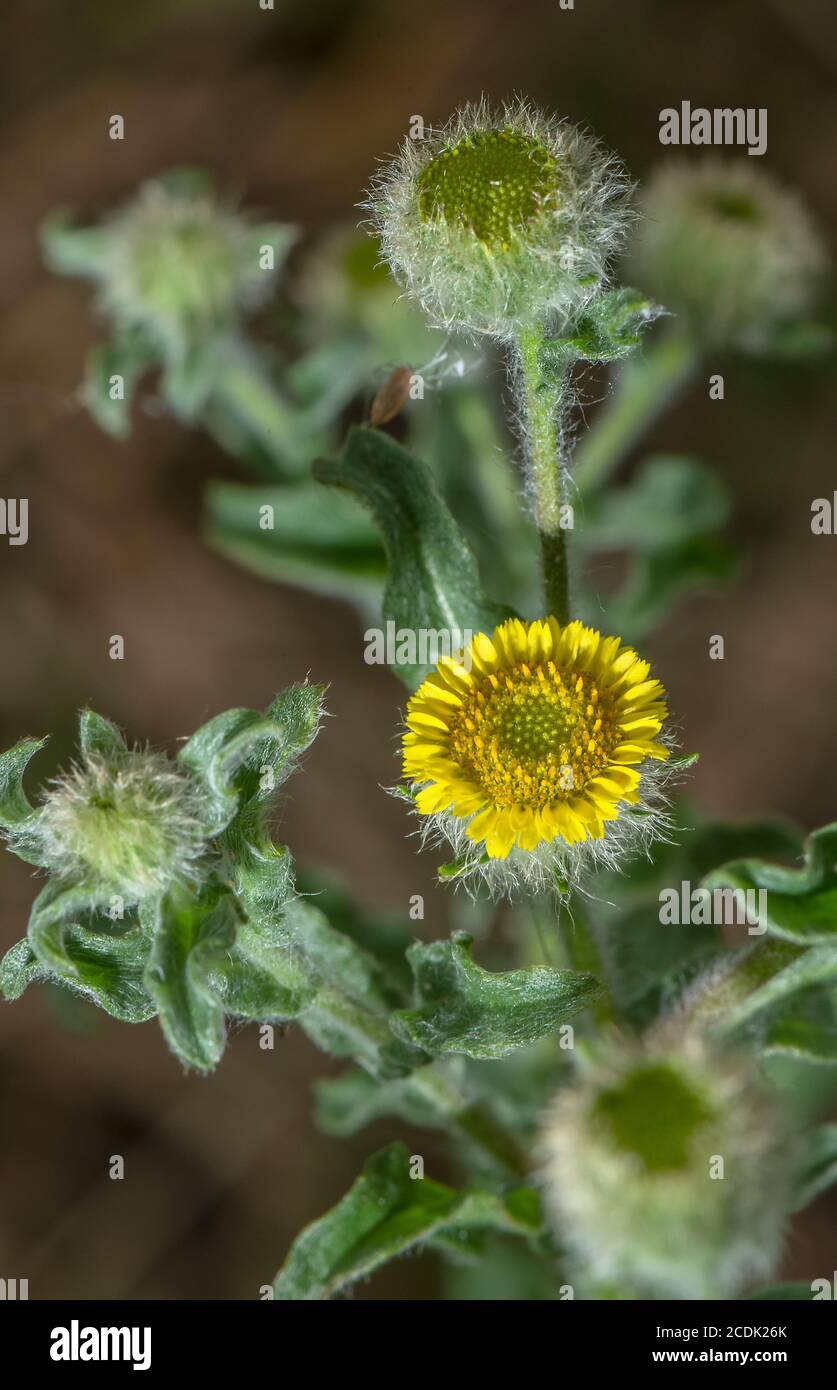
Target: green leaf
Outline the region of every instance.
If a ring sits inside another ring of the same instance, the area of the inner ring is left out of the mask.
[[[208,1071],[216,1065],[224,1050],[226,1035],[223,1005],[214,974],[223,970],[227,954],[235,944],[237,922],[233,900],[230,895],[212,889],[198,897],[189,897],[178,889],[163,898],[143,905],[142,917],[154,940],[144,975],[145,987],[156,1002],[161,1025],[171,1048],[186,1065]]]
[[[835,332],[829,325],[810,321],[804,321],[790,324],[773,332],[765,345],[760,348],[760,355],[774,359],[792,362],[808,363],[832,354],[835,346]]]
[[[100,279],[106,262],[110,231],[103,227],[81,227],[74,224],[70,213],[65,209],[50,215],[40,227],[40,239],[45,261],[49,269],[58,274],[70,276],[82,276],[93,279]]]
[[[819,1065],[837,1066],[837,1023],[791,1015],[770,1022],[762,1047],[766,1056],[788,1056]]]
[[[121,730],[111,721],[89,709],[84,709],[79,716],[79,747],[84,758],[100,758],[104,760],[117,759],[127,751],[127,745]]]
[[[7,830],[21,828],[35,813],[23,787],[23,777],[31,758],[47,744],[47,739],[24,739],[9,750],[0,755],[0,827]]]
[[[538,353],[543,374],[563,375],[568,364],[578,360],[596,363],[612,362],[629,355],[640,342],[645,327],[659,317],[663,311],[639,291],[622,286],[593,296],[587,309],[576,321],[567,335],[547,341]]]
[[[415,978],[418,1008],[393,1014],[392,1025],[397,1034],[425,1050],[431,1056],[454,1052],[477,1058],[497,1058],[535,1042],[587,1007],[601,992],[601,986],[590,974],[541,968],[492,974],[471,960],[472,938],[461,932],[448,941],[413,944],[408,954]]]
[[[409,1077],[382,1081],[359,1069],[350,1069],[338,1077],[318,1080],[314,1084],[315,1116],[318,1127],[326,1134],[346,1138],[383,1116],[395,1116],[407,1123],[420,1127],[444,1126],[450,1117],[445,1106],[438,1104]]]
[[[713,591],[728,584],[738,572],[739,564],[736,551],[724,538],[716,535],[700,535],[667,549],[632,553],[627,579],[619,593],[597,601],[600,620],[601,602],[605,604],[610,625],[633,642],[640,639],[657,626],[674,606],[688,593]]]
[[[759,859],[743,859],[729,863],[707,875],[703,882],[708,889],[728,887],[755,894],[764,893],[764,911],[759,920],[771,936],[801,944],[837,944],[837,822],[814,831],[805,842],[803,867],[790,868]]]
[[[456,1231],[497,1230],[529,1237],[537,1236],[540,1228],[538,1197],[531,1189],[519,1189],[501,1197],[485,1192],[461,1193],[428,1179],[410,1177],[411,1158],[406,1146],[399,1141],[371,1158],[350,1191],[330,1212],[306,1228],[295,1241],[273,1287],[276,1299],[297,1301],[327,1299],[394,1258]]]
[[[50,880],[34,902],[30,916],[27,939],[30,955],[24,949],[24,942],[12,948],[2,965],[2,987],[8,998],[17,998],[32,981],[48,978],[69,987],[123,1022],[141,1022],[153,1017],[156,1009],[143,984],[143,974],[150,947],[149,937],[134,920],[111,920],[105,912],[102,898],[81,885],[68,886]]]
[[[677,456],[653,456],[644,462],[629,483],[597,494],[587,500],[577,521],[576,534],[579,545],[586,550],[611,550],[628,549],[652,553],[680,546],[694,537],[720,529],[728,520],[730,509],[728,493],[716,474],[696,460]]]
[[[140,332],[123,330],[114,335],[107,343],[97,345],[88,353],[82,390],[84,403],[95,421],[103,430],[118,439],[126,439],[130,435],[132,402],[136,388],[143,374],[155,362],[155,353]],[[112,379],[121,376],[121,385]]]
[[[353,498],[309,480],[281,485],[240,485],[223,482],[210,484],[205,495],[207,522],[204,532],[207,542],[216,550],[265,579],[294,584],[329,596],[368,601],[378,598],[387,571],[383,551],[377,532],[363,509]],[[273,524],[265,528],[265,518]]]
[[[397,653],[393,670],[413,689],[434,666],[429,650],[423,653],[417,639],[423,634],[428,643],[437,632],[455,649],[473,632],[491,631],[510,611],[489,601],[482,592],[475,557],[450,513],[427,466],[378,430],[363,428],[351,429],[339,460],[317,462],[314,475],[321,482],[349,491],[370,509],[382,537],[390,570],[383,600],[383,617],[411,635],[417,650]]]
[[[215,388],[223,362],[226,348],[224,343],[214,338],[209,338],[189,346],[184,354],[176,359],[169,357],[161,374],[159,384],[160,394],[178,420],[186,424],[192,424],[200,417]]]
[[[294,771],[300,757],[315,738],[319,725],[324,687],[307,683],[293,685],[280,693],[265,712],[237,708],[223,712],[204,725],[185,743],[178,755],[179,761],[206,784],[210,794],[206,806],[207,824],[211,833],[220,833],[230,822],[242,803],[269,803],[278,788]]]
[[[803,1209],[837,1182],[837,1124],[824,1124],[806,1138],[804,1155],[799,1165],[796,1177],[796,1195],[793,1210],[798,1211]]]

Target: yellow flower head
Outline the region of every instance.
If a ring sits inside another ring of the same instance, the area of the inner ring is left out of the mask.
[[[491,860],[505,860],[515,851],[541,854],[545,845],[560,850],[606,839],[608,823],[614,823],[641,804],[644,769],[670,756],[659,738],[667,713],[662,684],[649,676],[650,666],[616,637],[606,637],[576,620],[563,627],[553,617],[527,625],[516,618],[474,638],[460,660],[445,657],[409,701],[404,742],[404,774],[416,787],[416,808],[422,816],[440,816],[449,839]]]

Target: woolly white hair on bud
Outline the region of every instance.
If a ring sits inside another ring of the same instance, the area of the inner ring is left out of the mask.
[[[749,1060],[712,1051],[702,1038],[672,1031],[642,1042],[614,1035],[601,1041],[579,1084],[560,1092],[545,1120],[540,1143],[543,1186],[559,1239],[566,1245],[579,1281],[593,1291],[616,1286],[638,1297],[692,1299],[733,1297],[754,1281],[769,1277],[780,1252],[791,1162],[778,1118]]]
[[[664,164],[644,188],[641,197],[642,220],[630,255],[630,272],[639,285],[684,318],[691,332],[706,345],[730,344],[754,353],[769,348],[775,332],[803,317],[812,307],[828,260],[811,219],[797,196],[747,159],[730,162],[712,157],[697,164]]]
[[[255,310],[272,292],[274,276],[259,268],[255,228],[207,193],[171,189],[161,180],[144,184],[134,199],[108,219],[100,303],[103,310],[117,322],[146,331],[164,350],[177,355],[208,334],[233,328],[238,315]]]
[[[199,815],[199,789],[163,754],[139,748],[106,758],[92,754],[52,781],[33,824],[27,824],[20,833],[26,843],[38,843],[44,865],[59,878],[120,894],[132,902],[163,892],[176,881],[187,881],[206,845]],[[14,849],[14,831],[9,838]]]
[[[621,247],[631,216],[628,206],[632,187],[619,160],[594,139],[567,122],[546,116],[522,98],[505,103],[495,112],[485,100],[463,107],[443,128],[429,132],[424,140],[405,139],[398,156],[377,175],[365,204],[387,260],[396,278],[437,326],[509,340],[538,321],[556,329],[578,312],[606,279],[608,260]]]

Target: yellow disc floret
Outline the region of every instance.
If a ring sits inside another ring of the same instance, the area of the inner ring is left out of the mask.
[[[649,678],[650,667],[616,637],[606,637],[576,621],[563,627],[551,618],[527,625],[515,619],[473,639],[460,660],[445,658],[409,701],[404,742],[404,773],[420,789],[415,800],[420,814],[446,812],[470,820],[466,834],[492,858],[506,858],[514,846],[530,851],[557,838],[571,844],[604,837],[604,822],[617,819],[620,805],[638,801],[639,766],[649,758],[665,759],[669,753],[657,739],[667,713],[661,682]]]

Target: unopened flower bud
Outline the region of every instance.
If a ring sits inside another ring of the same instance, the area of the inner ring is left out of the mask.
[[[522,100],[492,111],[484,101],[464,108],[443,127],[420,140],[406,139],[400,153],[375,182],[368,204],[385,256],[397,278],[437,325],[506,338],[546,320],[561,323],[574,314],[603,282],[609,256],[621,243],[628,220],[627,202],[630,186],[619,162],[598,143],[569,124],[544,115]]]
[[[639,1298],[697,1299],[730,1297],[769,1274],[779,1252],[788,1187],[788,1161],[776,1117],[748,1061],[711,1052],[701,1040],[691,1037],[643,1044],[614,1037],[602,1043],[585,1079],[577,1086],[558,1093],[542,1135],[544,1185],[559,1239],[566,1246],[580,1281],[592,1290],[618,1289]]]

